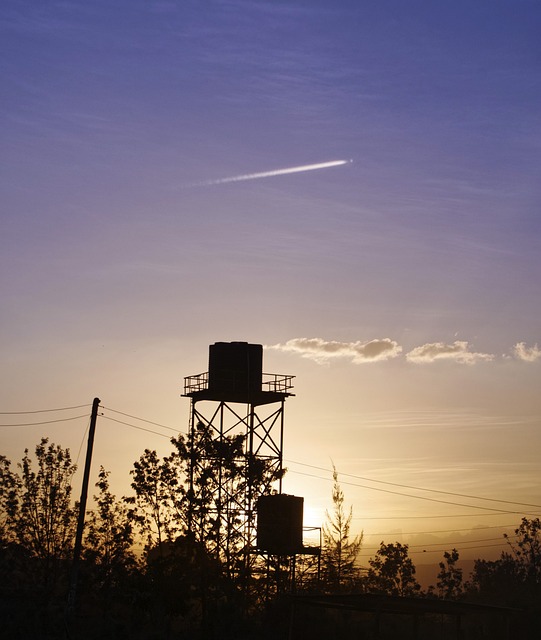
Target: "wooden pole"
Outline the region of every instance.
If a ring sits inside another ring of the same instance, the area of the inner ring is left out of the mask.
[[[72,611],[75,603],[78,573],[84,525],[90,472],[94,439],[98,410],[100,402],[100,398],[94,398],[92,409],[88,439],[86,457],[79,509],[78,523],[74,547],[70,586],[68,597],[68,614]]]

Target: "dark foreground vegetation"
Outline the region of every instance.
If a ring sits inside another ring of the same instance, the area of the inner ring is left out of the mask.
[[[344,497],[335,471],[331,508],[324,529],[321,556],[297,556],[294,566],[291,558],[267,558],[247,553],[239,527],[239,514],[233,512],[225,527],[217,527],[215,505],[217,476],[228,481],[230,497],[245,483],[246,470],[238,462],[243,443],[241,435],[225,439],[218,454],[201,458],[197,481],[188,489],[190,454],[183,436],[172,439],[173,452],[161,460],[154,451],[146,450],[131,470],[133,496],[118,499],[110,491],[107,471],[100,469],[92,510],[88,510],[74,606],[67,607],[78,506],[73,501],[71,482],[75,469],[68,450],[42,439],[32,460],[28,451],[14,469],[8,459],[0,455],[0,614],[2,637],[13,639],[137,639],[308,638],[526,638],[541,637],[541,520],[523,518],[507,551],[496,561],[477,560],[469,580],[464,581],[456,549],[444,553],[436,585],[424,591],[418,583],[407,545],[383,543],[364,571],[356,563],[363,536],[350,536],[351,510],[344,507]],[[264,465],[255,469],[255,482],[262,486],[276,479]],[[210,454],[216,445],[200,428],[198,450]],[[470,605],[489,605],[502,608],[492,611],[475,609]],[[446,608],[437,603],[457,603]]]

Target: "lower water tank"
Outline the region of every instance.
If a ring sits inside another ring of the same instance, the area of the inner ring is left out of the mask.
[[[283,494],[261,496],[257,503],[257,546],[259,550],[264,551],[272,555],[291,555],[302,552],[303,544],[303,508],[304,498]]]

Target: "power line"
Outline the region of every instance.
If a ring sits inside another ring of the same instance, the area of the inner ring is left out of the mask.
[[[504,542],[494,544],[473,546],[460,547],[459,551],[465,551],[479,549],[485,549],[495,547],[501,547],[507,544],[504,540]],[[412,550],[410,554],[422,554],[439,553],[447,551],[451,545],[447,546],[444,546],[440,549],[428,549]],[[360,553],[358,557],[371,557],[373,554],[368,554]]]
[[[158,435],[165,438],[170,439],[170,436],[142,427],[139,427],[123,421],[105,415],[101,412],[100,416],[108,420],[139,430]]]
[[[0,415],[17,415],[32,414],[52,412],[61,411],[72,410],[91,406],[91,404],[84,404],[76,406],[69,407],[65,407],[54,409],[46,409],[30,411],[6,412],[0,412]]]
[[[394,533],[364,533],[364,536],[377,536],[400,535],[425,535],[432,534],[451,533],[470,532],[473,530],[471,526],[468,528],[441,530],[408,532],[402,532],[402,531]],[[501,529],[516,528],[516,523],[508,525],[491,525],[482,527],[477,529],[477,531],[482,531],[486,529]]]
[[[501,514],[497,513],[457,514],[448,514],[428,515],[406,516],[371,516],[361,518],[365,520],[402,520],[425,519],[459,518],[482,517],[498,516]],[[541,516],[541,513],[529,513],[522,515]],[[360,518],[353,518],[356,519],[362,519]],[[509,512],[512,514],[515,512]]]
[[[349,482],[342,482],[342,484],[390,494],[427,501],[456,506],[479,509],[493,512],[511,514],[520,514],[524,515],[524,511],[513,511],[501,509],[494,507],[484,507],[480,505],[471,505],[422,496],[418,496],[376,487],[372,487]],[[320,479],[327,479],[317,475],[296,471],[289,471],[292,473]],[[534,514],[525,514],[529,516]]]
[[[70,486],[72,486],[72,482],[76,472],[79,459],[87,432],[89,431],[90,425],[90,415],[88,420],[87,425],[83,434],[79,448],[76,459],[74,463],[75,468],[70,477],[69,482]]]
[[[441,543],[443,542],[420,544],[407,544],[409,550],[421,549],[424,550],[430,547],[440,547],[444,546],[447,548],[451,547],[454,548],[458,548],[465,544],[470,545],[479,543],[500,541],[501,544],[507,544],[506,540],[501,541],[501,538],[488,538],[490,539],[469,540],[471,541],[466,540],[458,542],[449,542]],[[381,547],[363,547],[361,548],[364,550],[370,551],[379,549]],[[510,536],[510,538],[516,539],[519,536]]]
[[[75,416],[73,417],[48,421],[35,422],[31,423],[6,424],[0,424],[0,427],[21,427],[36,426],[56,423],[70,421],[82,418],[88,417],[88,413],[83,415]]]
[[[488,539],[483,539],[475,540],[467,541],[469,540],[461,541],[465,544],[474,544],[482,542],[489,542],[500,541],[501,543],[501,538],[490,538]],[[411,549],[417,548],[421,548],[438,546],[442,546],[442,542],[438,543],[418,544],[412,545],[408,545]],[[462,542],[449,542],[448,545],[456,546],[460,546]],[[509,539],[515,539],[519,537],[514,535],[509,537]]]
[[[541,508],[541,505],[535,504],[518,502],[501,499],[490,498],[441,490],[431,489],[391,482],[378,480],[346,473],[340,473],[341,476],[345,476],[360,480],[402,488],[441,494],[478,500],[533,507],[536,508]],[[285,461],[302,466],[308,467],[325,472],[332,473],[331,470],[313,465],[291,460],[287,460]]]
[[[172,431],[179,434],[179,430],[167,426],[159,423],[148,420],[135,416],[119,411],[112,409],[108,407],[102,407],[102,408],[115,413],[134,419],[150,424],[164,428]]]

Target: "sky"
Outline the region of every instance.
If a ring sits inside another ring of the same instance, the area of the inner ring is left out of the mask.
[[[305,497],[305,525],[320,526],[331,506],[332,464],[336,465],[356,532],[364,531],[364,563],[383,540],[409,542],[416,561],[437,560],[452,546],[475,558],[501,553],[502,533],[541,512],[541,393],[541,216],[540,4],[533,0],[454,1],[350,0],[60,1],[4,0],[0,17],[1,77],[1,310],[0,453],[16,462],[44,436],[70,449],[81,469],[91,402],[99,396],[103,408],[97,424],[93,474],[104,464],[119,496],[130,493],[129,469],[146,447],[167,455],[170,435],[188,430],[189,400],[181,397],[184,377],[207,370],[209,344],[240,340],[264,345],[264,371],[295,375],[295,396],[286,401],[284,455],[288,469],[283,491]],[[29,412],[84,406],[73,410],[33,414]]]

